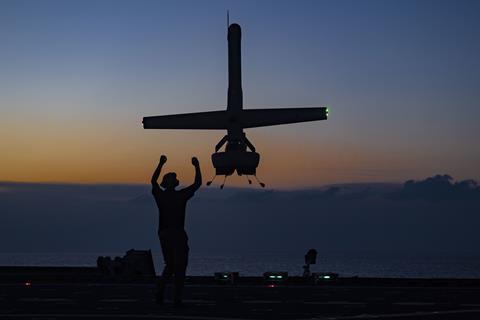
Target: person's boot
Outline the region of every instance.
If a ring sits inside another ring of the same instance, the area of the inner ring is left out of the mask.
[[[177,307],[185,307],[185,305],[183,302],[183,292],[184,282],[183,284],[184,279],[182,278],[178,279],[175,279],[175,283],[174,306]]]

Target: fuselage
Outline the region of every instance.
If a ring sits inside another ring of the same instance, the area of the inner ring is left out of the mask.
[[[217,152],[212,155],[212,162],[216,170],[216,175],[232,175],[236,170],[238,175],[255,175],[260,159],[260,155],[252,150],[247,152],[247,147],[246,138],[239,120],[240,114],[243,108],[243,98],[241,68],[241,27],[235,23],[229,26],[227,39],[228,41],[228,80],[227,109],[229,124],[227,131],[226,144],[224,152]]]
[[[233,113],[237,110],[241,110],[243,106],[242,78],[241,73],[241,27],[237,24],[231,24],[228,29],[228,80],[229,78],[228,85],[227,110]]]

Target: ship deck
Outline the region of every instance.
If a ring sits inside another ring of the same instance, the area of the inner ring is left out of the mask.
[[[154,298],[154,277],[130,279],[106,278],[98,274],[95,268],[45,268],[23,267],[0,267],[0,319],[116,319],[122,318],[135,319],[299,319],[480,319],[480,279],[417,279],[395,278],[340,278],[315,284],[293,276],[276,285],[267,284],[262,277],[240,277],[235,284],[220,284],[211,277],[187,277],[185,295],[186,307],[175,308],[168,299],[163,305],[156,305]]]

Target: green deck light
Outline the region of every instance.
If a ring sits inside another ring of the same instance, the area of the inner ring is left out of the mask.
[[[328,273],[324,272],[324,273],[312,273],[314,281],[316,284],[324,282],[330,282],[335,281],[337,280],[339,275],[337,273],[329,272]]]
[[[268,271],[263,274],[264,280],[268,283],[280,283],[286,281],[288,277],[288,272],[280,271]]]
[[[222,284],[230,283],[232,284],[236,282],[239,277],[239,273],[237,272],[223,271],[225,272],[215,272],[214,274],[214,278],[217,283]]]

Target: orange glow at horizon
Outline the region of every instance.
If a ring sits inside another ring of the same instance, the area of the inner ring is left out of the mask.
[[[204,183],[213,177],[213,169],[210,159],[214,146],[224,133],[223,131],[172,131],[144,130],[140,124],[122,123],[106,126],[94,121],[84,122],[79,121],[71,124],[60,124],[41,120],[42,127],[26,126],[19,130],[20,123],[11,122],[3,126],[0,138],[0,144],[4,150],[0,170],[0,181],[48,182],[71,183],[148,183],[151,175],[161,154],[167,154],[168,160],[163,172],[176,171],[182,184],[188,184],[193,178],[194,171],[189,159],[195,155],[200,159]],[[407,153],[388,153],[377,150],[364,150],[349,144],[341,145],[331,145],[323,139],[321,143],[313,137],[301,137],[286,133],[274,138],[275,133],[266,133],[268,129],[247,130],[247,134],[261,155],[261,161],[257,173],[259,178],[266,183],[268,188],[291,188],[317,186],[334,183],[375,182],[401,182],[409,178],[414,178],[440,173],[441,164],[436,168],[428,166],[430,159],[412,159],[398,155]],[[246,178],[235,175],[227,179],[227,186],[248,186]],[[217,177],[216,182],[221,182],[222,177]]]

